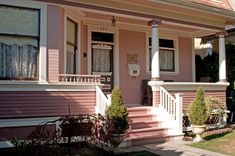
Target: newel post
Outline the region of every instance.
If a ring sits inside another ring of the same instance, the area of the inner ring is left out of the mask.
[[[151,86],[152,90],[152,95],[153,93],[152,98],[152,106],[154,107],[158,107],[162,104],[159,102],[161,102],[160,87],[165,83],[162,81],[156,81],[152,80],[154,81],[150,81],[149,80],[148,85]]]
[[[177,129],[181,134],[183,131],[183,96],[182,98],[183,93],[177,93],[175,94],[176,100],[176,119],[177,125]]]

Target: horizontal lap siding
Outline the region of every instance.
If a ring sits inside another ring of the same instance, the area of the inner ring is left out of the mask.
[[[183,93],[183,111],[186,111],[188,107],[188,106],[191,102],[192,101],[193,101],[196,95],[196,91],[179,91],[175,92],[170,92],[173,96],[176,93]],[[205,91],[205,96],[214,96],[220,98],[222,101],[223,99],[224,104],[226,101],[226,92],[224,91]]]
[[[71,115],[82,114],[91,114],[95,113],[95,108],[96,98],[95,91],[86,91],[80,92],[82,91],[76,92],[77,91],[71,92],[73,91],[66,92],[60,91],[52,92],[54,91],[49,92],[45,91],[36,91],[32,92],[0,92],[0,118],[5,118],[28,117],[43,117],[60,116],[69,115],[69,106]]]

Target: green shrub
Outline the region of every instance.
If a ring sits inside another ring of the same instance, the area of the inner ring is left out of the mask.
[[[128,115],[127,108],[123,102],[120,90],[118,88],[114,88],[112,92],[111,100],[111,104],[108,108],[107,112],[106,113],[107,117],[111,124],[109,125],[113,126],[109,129],[113,132],[112,133],[120,134],[125,133],[125,132],[129,127],[128,119]]]
[[[200,87],[197,91],[196,97],[195,98],[191,103],[188,108],[189,118],[190,123],[194,125],[204,125],[207,120],[209,117],[211,113],[211,109],[209,105],[206,105],[205,99],[204,96],[204,90]]]

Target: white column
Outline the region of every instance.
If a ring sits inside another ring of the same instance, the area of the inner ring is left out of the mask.
[[[159,24],[162,22],[155,20],[153,20],[149,22],[149,25],[151,25],[151,30],[152,42],[151,40],[152,48],[152,55],[151,70],[151,74],[152,80],[160,80],[160,70],[159,53],[159,29],[158,31]]]
[[[222,82],[226,82],[226,60],[225,45],[225,35],[226,34],[222,33],[218,35],[219,37],[219,81]]]

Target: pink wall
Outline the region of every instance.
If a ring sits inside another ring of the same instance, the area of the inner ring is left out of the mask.
[[[70,115],[85,114],[91,114],[95,113],[96,97],[95,91],[7,91],[0,91],[0,119],[8,118],[29,117],[37,117],[64,116],[69,114],[69,110],[68,106],[70,106]]]
[[[58,75],[59,73],[63,73],[63,66],[64,42],[64,26],[63,9],[53,5],[48,5],[47,15],[48,13],[47,22],[48,25],[47,30],[47,38],[48,58],[48,81],[51,82],[57,82],[58,80]]]
[[[179,74],[175,75],[161,75],[161,79],[164,80],[174,80],[174,82],[192,82],[192,39],[190,38],[185,38],[179,37],[179,56]]]
[[[120,66],[119,70],[120,74],[120,90],[121,88],[123,98],[125,103],[130,104],[139,104],[141,101],[141,85],[142,79],[144,79],[148,78],[148,75],[146,75],[146,63],[145,65],[146,59],[146,48],[145,44],[146,40],[146,36],[144,32],[129,31],[125,30],[120,30],[119,33],[119,57],[120,63],[119,61]],[[132,78],[128,75],[128,71],[127,54],[137,54],[138,64],[140,65],[141,71],[141,75],[137,78]]]
[[[140,104],[142,96],[141,84],[143,79],[150,79],[150,74],[147,74],[146,69],[146,36],[144,32],[140,32],[124,30],[119,30],[119,52],[120,68],[119,66],[120,72],[120,88],[122,92],[123,96],[124,102],[128,104]],[[179,73],[175,75],[167,75],[161,74],[161,80],[173,80],[176,82],[192,82],[192,44],[190,38],[179,38]],[[141,69],[141,75],[137,78],[132,78],[128,75],[127,54],[137,54],[138,63]]]

